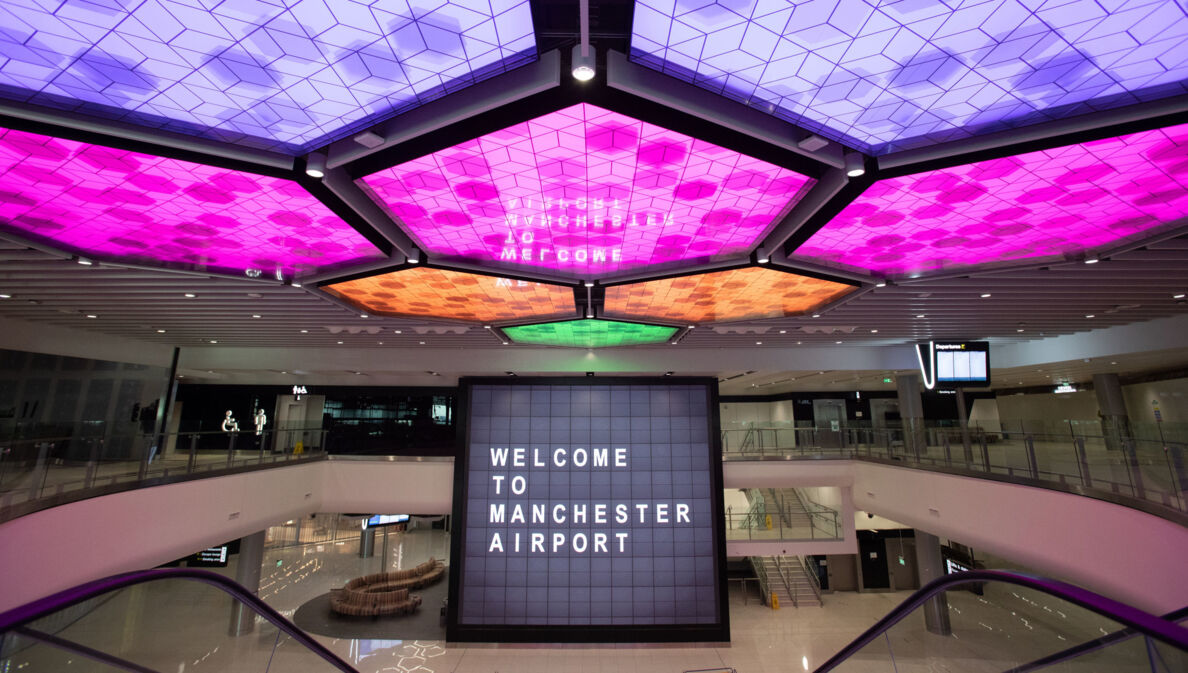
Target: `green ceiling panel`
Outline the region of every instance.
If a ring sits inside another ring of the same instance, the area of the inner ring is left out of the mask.
[[[641,324],[595,319],[584,319],[503,328],[503,330],[511,340],[517,343],[539,345],[590,348],[639,345],[665,342],[678,331],[675,327]]]

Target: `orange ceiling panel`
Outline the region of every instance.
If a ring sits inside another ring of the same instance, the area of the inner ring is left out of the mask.
[[[604,314],[609,317],[632,319],[647,319],[694,323],[720,322],[782,317],[801,314],[822,306],[855,290],[854,286],[761,267],[737,269],[607,287],[605,297]]]
[[[371,314],[404,317],[429,317],[481,322],[492,322],[528,319],[568,318],[577,315],[573,289],[566,286],[508,279],[478,274],[424,267],[416,267],[324,286],[323,289]]]

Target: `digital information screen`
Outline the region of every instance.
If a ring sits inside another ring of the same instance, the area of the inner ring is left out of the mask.
[[[958,387],[984,387],[990,385],[989,343],[984,341],[975,342],[931,342],[917,345],[917,352],[920,357],[921,371],[927,387],[951,388]]]
[[[725,594],[721,450],[719,443],[716,383],[712,378],[651,379],[521,379],[512,385],[505,379],[463,379],[464,443],[456,471],[454,531],[447,638],[455,641],[585,642],[728,641],[729,633]]]

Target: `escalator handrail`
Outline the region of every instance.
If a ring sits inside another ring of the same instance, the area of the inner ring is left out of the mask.
[[[1141,633],[1184,651],[1188,651],[1188,630],[1174,623],[1076,586],[1059,581],[1010,571],[992,570],[974,570],[946,575],[930,582],[920,589],[828,660],[816,669],[814,673],[828,673],[908,616],[927,601],[946,591],[977,583],[996,582],[1012,584],[1039,591],[1099,614]]]
[[[165,568],[137,571],[116,575],[86,583],[29,603],[0,614],[0,635],[65,608],[119,589],[149,582],[172,579],[194,580],[215,586],[229,594],[236,600],[249,606],[277,628],[343,673],[359,673],[354,667],[294,625],[279,612],[229,578],[210,571],[186,568]]]
[[[1134,629],[1125,628],[1080,644],[1059,652],[1048,655],[1034,661],[1012,668],[1002,673],[1028,673],[1038,670],[1079,657],[1085,654],[1103,649],[1116,643],[1124,641],[1137,635]],[[1188,616],[1188,606],[1162,616],[1162,619],[1175,623]]]

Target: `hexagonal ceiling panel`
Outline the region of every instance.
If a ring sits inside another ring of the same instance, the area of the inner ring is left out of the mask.
[[[372,314],[414,317],[433,317],[471,321],[494,322],[510,320],[543,319],[574,317],[577,313],[573,288],[564,286],[516,280],[435,268],[415,267],[374,276],[327,285],[323,289]]]
[[[1110,3],[1014,0],[985,2],[832,0],[715,2],[640,0],[635,7],[631,51],[634,60],[750,105],[760,107],[840,142],[879,154],[1188,92],[1188,18],[1181,2],[1130,0]]]
[[[1080,253],[1133,240],[1188,215],[1188,124],[884,180],[873,185],[796,250],[796,256],[888,274],[903,274]]]
[[[581,319],[577,320],[511,327],[503,328],[504,333],[514,342],[524,344],[589,348],[639,345],[665,342],[678,331],[675,327],[642,324],[596,319]]]
[[[535,38],[527,0],[494,3],[462,0],[417,5],[406,0],[301,0],[279,3],[238,0],[200,3],[148,0],[133,2],[3,3],[0,7],[0,96],[134,123],[292,153],[320,145],[369,124],[535,58]]]
[[[752,267],[607,287],[605,291],[604,314],[609,317],[699,323],[785,317],[805,313],[837,299],[857,289],[850,285],[794,274],[769,268]]]
[[[385,258],[381,251],[295,182],[24,132],[0,129],[0,227],[63,246],[70,251],[150,264],[166,263],[206,270],[290,277],[351,263]]]
[[[595,277],[622,270],[678,261],[693,262],[746,253],[770,230],[779,215],[799,200],[814,180],[794,172],[727,149],[590,105],[581,103],[359,179],[359,184],[401,221],[422,248],[433,254],[491,264],[545,269]]]

